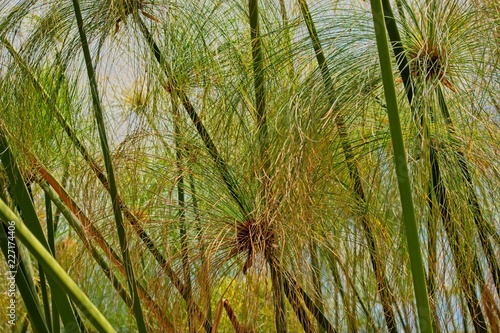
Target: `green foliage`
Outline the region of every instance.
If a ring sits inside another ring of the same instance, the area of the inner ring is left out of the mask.
[[[117,331],[186,332],[223,332],[264,332],[427,331],[424,321],[438,332],[498,330],[500,295],[499,254],[500,248],[500,168],[498,161],[500,142],[499,7],[495,1],[423,0],[372,1],[386,16],[377,15],[375,30],[369,1],[223,1],[59,0],[41,1],[19,0],[0,2],[0,126],[3,145],[10,147],[0,170],[2,198],[19,221],[23,220],[56,260]],[[23,279],[17,283],[25,307],[18,306],[18,318],[26,317],[33,331],[58,331],[59,317],[74,314],[80,326],[91,330],[97,319],[68,306],[59,309],[50,270],[54,263],[41,248],[26,244],[31,254],[23,253]],[[63,288],[57,297],[68,295],[79,306],[71,291]],[[400,189],[402,173],[408,182]],[[2,296],[0,306],[9,301]]]

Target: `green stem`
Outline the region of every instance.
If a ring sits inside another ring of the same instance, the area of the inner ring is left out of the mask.
[[[388,0],[382,0],[384,10],[386,26],[391,40],[399,69],[407,93],[407,97],[415,119],[419,118],[413,106],[414,84],[410,73],[408,61],[405,53],[390,4]],[[431,143],[429,147],[430,154],[429,155],[431,170],[432,188],[433,196],[438,202],[439,209],[448,238],[450,242],[459,242],[460,238],[456,233],[456,229],[452,225],[451,211],[449,207],[446,188],[442,179],[436,149]],[[495,260],[491,261],[492,255],[492,250],[490,245],[486,238],[486,232],[482,227],[486,225],[481,213],[474,191],[472,189],[472,195],[469,195],[469,205],[473,207],[474,219],[479,230],[481,242],[487,256],[497,289],[499,291],[498,277],[500,276],[500,271]],[[435,246],[432,242],[435,237],[433,234],[433,229],[429,228],[429,294],[432,300],[434,296],[435,274]],[[451,132],[450,135],[454,133],[454,129],[442,93],[441,87],[438,85],[437,90],[439,104]],[[468,308],[479,313],[476,315],[471,313],[473,320],[481,322],[482,314],[477,304],[473,304],[476,297],[472,295],[467,296]],[[464,155],[457,149],[456,154],[459,161],[463,177],[471,184],[470,175],[467,166],[460,157]],[[462,281],[461,285],[463,286],[465,294],[468,294],[467,290],[472,290],[475,288],[468,286],[471,280],[466,277],[460,278],[463,274],[462,270],[457,268],[457,274]],[[456,267],[461,267],[462,261],[460,253],[458,252],[461,246],[452,247]],[[429,130],[421,113],[420,118],[420,123],[427,142],[429,139]],[[433,310],[433,323],[435,331],[439,331],[439,326],[436,312]],[[432,211],[432,200],[429,198],[428,202],[431,213]],[[475,266],[478,267],[476,255],[474,258]],[[482,323],[476,323],[475,327],[481,327]]]
[[[107,139],[102,107],[100,101],[96,77],[90,54],[89,45],[84,29],[80,6],[78,0],[73,0],[73,5],[76,18],[83,52],[90,86],[94,109],[94,115],[97,122],[102,151],[104,156],[105,167],[107,171],[112,205],[121,250],[126,271],[128,287],[132,296],[133,307],[139,333],[146,333],[147,331],[137,290],[132,261],[129,254],[129,243],[125,231],[123,220],[122,212],[120,208],[120,201],[118,195],[110,151]]]
[[[262,49],[259,22],[259,13],[258,0],[249,0],[250,31],[252,54],[253,76],[254,81],[255,103],[255,107],[257,114],[257,127],[258,131],[257,135],[260,143],[261,151],[261,157],[265,158],[268,143],[267,142],[267,131],[266,98],[264,81],[265,83]]]
[[[382,5],[381,0],[371,0],[371,7],[377,43],[380,65],[389,121],[390,130],[394,154],[395,168],[397,177],[404,222],[406,234],[406,238],[410,260],[413,283],[417,306],[419,326],[421,332],[432,332],[432,319],[430,311],[424,268],[420,246],[418,229],[413,204],[411,182],[409,176],[403,137],[400,123],[396,92],[389,49]]]
[[[404,48],[400,35],[396,20],[394,18],[394,14],[389,0],[382,0],[382,2],[384,13],[384,17],[387,30],[391,43],[393,51],[395,55],[397,64],[405,89],[408,101],[412,105],[414,94],[415,86],[414,88],[414,83],[411,77],[411,72],[409,63],[405,53]]]
[[[45,322],[50,332],[52,332],[52,326],[51,313],[48,295],[47,284],[43,270],[43,268],[39,262],[38,267],[38,274],[40,282],[39,284],[39,288],[41,292],[42,296],[43,309],[44,309]],[[33,203],[34,201],[31,185],[32,185],[31,181],[27,181],[25,184],[30,198]],[[50,243],[49,246],[50,248]]]
[[[25,319],[31,321],[35,333],[42,332],[49,332],[48,327],[44,320],[41,309],[42,307],[40,303],[33,278],[33,272],[31,268],[31,262],[29,259],[29,253],[20,244],[15,238],[15,234],[6,225],[1,225],[0,230],[0,238],[8,241],[0,241],[0,246],[8,265],[13,254],[18,267],[16,267],[17,273],[15,276],[15,282],[25,305],[27,312]],[[0,198],[5,202],[12,203],[5,189],[4,181],[0,179]],[[8,270],[12,271],[11,266]],[[53,298],[53,304],[56,302]],[[9,259],[9,253],[11,256]]]
[[[355,193],[359,210],[363,212],[360,221],[369,247],[371,263],[376,277],[377,285],[377,290],[380,296],[387,328],[389,332],[396,333],[396,321],[392,307],[393,299],[391,292],[377,248],[375,236],[372,230],[372,224],[366,212],[367,200],[362,185],[361,177],[358,168],[355,164],[353,150],[350,144],[344,118],[339,112],[335,117],[335,123],[337,128],[350,177],[353,183],[353,189]],[[335,101],[334,92],[334,88],[329,68],[308,6],[306,0],[299,0],[302,15],[306,23],[316,56],[316,59],[322,75],[323,83],[330,99],[330,103],[333,105]]]
[[[286,53],[289,55],[288,60],[288,77],[291,84],[296,78],[294,66],[294,59],[292,55],[293,53],[292,45],[292,41],[290,33],[290,28],[286,5],[284,0],[279,0],[280,9],[281,15],[282,20],[283,30],[285,41]]]
[[[51,332],[53,331],[52,326],[51,312],[49,300],[48,296],[47,283],[42,265],[40,263],[38,266],[41,294],[42,292],[42,299],[46,324],[47,324],[49,331]]]

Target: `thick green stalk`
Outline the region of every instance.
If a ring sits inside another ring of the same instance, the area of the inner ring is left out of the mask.
[[[73,5],[76,18],[83,52],[90,86],[94,109],[94,115],[96,119],[106,170],[108,177],[112,205],[123,261],[127,274],[127,281],[130,292],[132,296],[134,314],[137,324],[138,331],[141,333],[146,333],[147,331],[137,290],[133,267],[129,252],[129,243],[125,231],[123,220],[122,212],[120,208],[120,201],[118,195],[110,151],[107,139],[102,107],[101,105],[95,73],[91,58],[88,42],[85,32],[80,8],[78,0],[73,0]]]
[[[0,247],[9,265],[9,255],[14,254],[17,265],[17,273],[15,276],[15,282],[20,293],[26,308],[28,317],[25,318],[33,323],[32,324],[35,333],[42,332],[49,332],[48,327],[44,321],[44,317],[42,313],[42,307],[40,303],[33,278],[33,272],[31,268],[31,262],[29,259],[29,254],[24,247],[20,246],[20,243],[15,240],[14,234],[10,233],[8,227],[4,225],[1,225],[0,230],[0,239],[5,240],[6,241],[0,241]],[[5,202],[10,204],[11,202],[6,191],[2,180],[0,180],[0,198]],[[53,298],[53,304],[56,302]],[[12,236],[9,239],[8,235]],[[12,247],[8,245],[13,245]]]
[[[413,283],[417,306],[419,326],[421,332],[432,332],[432,319],[429,304],[424,268],[420,246],[418,229],[413,204],[411,183],[410,181],[403,138],[399,116],[396,92],[389,49],[382,5],[381,0],[371,0],[371,7],[376,37],[383,84],[387,108],[392,143],[394,155],[395,169],[397,177],[401,203],[403,212],[403,218],[406,234],[406,238],[410,260]]]
[[[44,312],[45,322],[50,332],[52,332],[52,326],[51,313],[48,295],[47,282],[45,278],[45,274],[44,274],[42,265],[38,262],[38,268],[39,284],[36,286],[40,289],[42,296],[42,301]],[[34,202],[32,190],[31,185],[32,185],[31,181],[27,181],[25,184],[30,198],[32,202]],[[50,244],[49,247],[50,249]]]
[[[396,20],[395,20],[391,5],[389,0],[382,0],[382,2],[384,13],[384,17],[387,30],[391,43],[393,51],[395,55],[397,64],[405,89],[408,101],[412,105],[414,94],[415,87],[411,75],[410,66],[408,60],[404,51],[404,47],[402,42]]]
[[[47,287],[47,283],[43,269],[42,265],[38,262],[38,274],[40,282],[39,285],[42,295],[42,300],[44,311],[45,321],[50,332],[52,332],[52,325],[51,312],[49,300]],[[34,201],[33,198],[32,188],[31,187],[32,183],[29,181],[25,183],[28,191],[31,201]],[[49,244],[50,252],[52,249]]]
[[[45,203],[46,215],[47,233],[47,237],[49,246],[54,257],[55,258],[56,257],[55,240],[55,234],[57,227],[54,223],[53,215],[52,206],[50,198],[46,195],[45,196]]]
[[[51,312],[48,295],[47,284],[44,273],[43,268],[39,262],[38,264],[38,271],[39,281],[40,281],[38,285],[42,295],[42,300],[45,318],[45,322],[50,332],[52,332],[52,327]],[[25,184],[30,198],[34,203],[32,190],[31,185],[32,185],[31,181],[27,181]],[[50,244],[49,247],[50,249]]]
[[[377,289],[380,296],[387,328],[389,332],[396,333],[396,321],[392,307],[393,299],[380,257],[378,253],[375,236],[372,230],[372,224],[367,214],[363,213],[360,220],[369,248],[372,267],[376,277],[377,285]],[[359,211],[363,212],[366,211],[366,197],[362,186],[362,182],[358,168],[355,163],[352,148],[349,142],[345,121],[339,112],[335,118],[335,122],[339,135],[350,177],[353,183],[353,187],[359,207]],[[334,88],[327,62],[310,12],[306,0],[299,0],[301,11],[307,26],[316,56],[317,62],[321,72],[324,86],[329,96],[331,105],[335,103]]]
[[[16,237],[27,247],[30,252],[44,268],[47,275],[56,285],[60,287],[64,296],[68,295],[78,306],[99,332],[116,332],[106,319],[92,303],[85,294],[75,283],[64,270],[56,261],[44,246],[24,223],[21,219],[16,216],[4,202],[0,199],[0,217],[6,225],[10,221],[14,221],[16,228]],[[66,330],[73,330],[76,323],[76,319],[71,326],[66,326]]]

